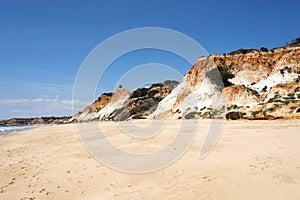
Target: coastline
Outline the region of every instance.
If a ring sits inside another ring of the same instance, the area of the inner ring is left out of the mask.
[[[35,124],[31,125],[0,125],[0,129],[4,129],[5,130],[1,130],[0,135],[0,137],[10,135],[8,134],[12,134],[16,133],[16,134],[24,131],[33,129],[38,128],[43,126],[47,126],[45,125],[38,124]]]
[[[272,199],[293,199],[300,196],[300,137],[299,133],[300,127],[299,120],[250,120],[224,121],[221,137],[210,155],[202,161],[198,159],[199,151],[210,124],[210,120],[199,120],[197,137],[184,156],[168,167],[153,173],[143,174],[130,174],[118,172],[106,167],[94,159],[82,145],[77,132],[76,124],[46,126],[8,135],[0,138],[0,145],[2,161],[0,165],[1,178],[0,183],[0,198],[7,199],[126,199],[151,199],[155,198],[172,199]],[[124,134],[113,127],[113,122],[98,122],[104,130],[108,131],[108,136],[113,143],[128,151],[148,152],[160,148],[168,142],[176,127],[180,126],[180,120],[165,120],[166,127],[161,135],[156,136],[150,140],[140,141],[137,145],[135,140],[124,138]],[[148,124],[149,120],[132,121],[141,126]],[[121,122],[125,124],[130,122]]]

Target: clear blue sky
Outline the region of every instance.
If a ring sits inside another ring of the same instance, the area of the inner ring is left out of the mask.
[[[193,38],[198,42],[210,53],[225,53],[240,48],[259,48],[263,46],[271,48],[280,46],[294,38],[300,36],[300,28],[299,24],[300,14],[299,10],[300,4],[297,0],[250,1],[200,0],[103,0],[95,1],[83,0],[0,0],[0,66],[1,70],[0,77],[0,118],[59,115],[71,114],[72,87],[79,66],[91,50],[102,41],[115,34],[129,29],[148,26],[155,26],[173,29],[181,32]],[[134,64],[142,64],[142,61],[149,62],[159,62],[168,63],[172,56],[167,55],[160,58],[163,60],[151,60],[152,56],[142,53]],[[183,74],[191,67],[182,61],[171,62],[176,68]],[[106,84],[100,87],[99,92],[112,90],[114,85]],[[111,74],[118,73],[118,67]],[[150,51],[149,55],[156,54]]]

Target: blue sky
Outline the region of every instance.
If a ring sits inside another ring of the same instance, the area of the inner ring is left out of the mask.
[[[62,115],[72,114],[72,93],[75,76],[81,64],[90,51],[102,41],[115,34],[129,29],[143,27],[161,27],[173,29],[191,37],[201,44],[210,53],[225,53],[240,48],[259,48],[263,46],[270,48],[281,46],[293,38],[300,36],[300,29],[299,24],[300,14],[299,10],[300,4],[297,0],[252,1],[198,0],[113,0],[107,1],[51,0],[0,0],[0,94],[0,119],[19,117]],[[151,62],[156,62],[171,65],[183,74],[190,68],[189,64],[163,52],[159,57],[155,51],[145,51],[118,62],[99,86],[97,93],[113,90],[118,77],[135,65]]]

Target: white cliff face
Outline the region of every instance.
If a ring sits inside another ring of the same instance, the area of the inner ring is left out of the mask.
[[[254,84],[249,83],[243,76],[245,75],[244,73],[240,74],[242,73],[239,74],[234,78],[229,81],[233,83],[233,84],[238,85],[238,84],[243,85],[254,90],[259,91],[263,90],[265,87],[267,92],[269,92],[272,87],[278,84],[282,83],[286,83],[290,82],[294,80],[298,77],[298,74],[294,73],[289,73],[285,70],[282,69],[283,73],[280,72],[280,69],[277,70],[266,78],[261,78],[260,81]],[[255,76],[256,75],[252,73],[249,75],[251,75]],[[251,72],[248,72],[248,76],[249,74]]]
[[[129,97],[130,96],[129,93],[124,95],[123,95],[119,97],[116,101],[112,102],[111,102],[98,112],[96,114],[96,118],[103,119],[107,118],[108,117],[117,109],[118,109],[122,108],[124,104]]]
[[[223,97],[221,92],[222,84],[222,79],[214,63],[206,59],[200,58],[189,72],[184,76],[182,83],[177,86],[173,91],[160,102],[157,108],[148,118],[152,119],[163,118],[175,118],[182,117],[186,114],[193,112],[197,112],[204,109],[209,107],[214,108],[221,107],[224,103]]]
[[[174,107],[177,100],[180,94],[181,94],[188,88],[188,84],[184,81],[183,82],[178,85],[178,86],[173,89],[171,93],[164,98],[158,105],[157,109],[151,114],[147,117],[151,119],[154,118],[155,118],[161,115],[164,115],[164,113],[168,112]]]
[[[223,99],[219,88],[217,85],[213,84],[209,78],[205,77],[204,79],[198,87],[185,98],[183,100],[181,104],[182,112],[184,114],[188,112],[195,111],[197,111],[205,107],[216,107],[223,103]]]
[[[267,89],[265,90],[270,91],[270,88],[280,83],[286,83],[294,80],[295,76],[294,78],[292,74],[280,74],[278,71],[267,78],[258,82],[258,83],[252,86],[253,90],[255,87],[255,90],[260,91],[264,88],[266,87]]]
[[[188,112],[198,111],[206,107],[210,107],[217,108],[224,104],[224,100],[220,90],[218,86],[212,83],[210,79],[206,77],[199,85],[199,86],[193,89],[188,83],[184,81],[180,84],[167,96],[159,103],[158,107],[149,117],[150,119],[163,117],[170,118],[175,118],[171,116],[176,114],[176,117],[181,117],[185,114],[190,113]]]
[[[103,108],[100,111],[96,112],[90,111],[92,112],[86,112],[81,114],[77,119],[79,121],[88,121],[92,120],[99,119],[101,120],[109,117],[116,109],[120,109],[128,98],[129,98],[129,95],[127,95],[122,97],[115,102],[111,102],[108,104]]]
[[[77,118],[74,118],[78,120],[76,121],[85,121],[92,120],[96,118],[96,114],[97,113],[93,112],[88,113],[90,112],[85,112],[81,113]]]
[[[108,104],[104,104],[105,106],[103,107],[100,105],[102,108],[97,111],[95,109],[89,110],[91,109],[88,109],[80,114],[80,115],[73,117],[78,121],[88,121],[97,119],[101,119],[109,117],[111,113],[112,113],[117,109],[121,108],[126,101],[129,97],[130,96],[130,92],[129,91],[124,89],[118,88],[116,91],[116,92],[112,97]]]

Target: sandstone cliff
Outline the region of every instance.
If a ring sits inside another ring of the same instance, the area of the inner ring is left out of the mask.
[[[150,118],[209,118],[214,117],[221,118],[226,116],[229,119],[247,118],[248,119],[266,119],[289,118],[300,118],[300,112],[300,46],[288,46],[290,47],[279,48],[271,50],[261,49],[260,51],[256,50],[239,50],[228,54],[218,55],[212,55],[206,58],[200,58],[188,72],[183,79],[182,83],[176,88],[160,103],[156,111],[150,115]]]
[[[164,83],[160,83],[154,84],[149,87],[143,87],[137,89],[131,93],[127,90],[121,88],[117,88],[116,92],[110,96],[106,94],[102,94],[92,105],[85,108],[82,113],[75,115],[71,121],[79,121],[102,120],[113,120],[118,121],[132,119],[144,119],[151,113],[155,110],[159,102],[173,90],[179,83],[175,81],[165,81]]]
[[[300,118],[300,45],[290,45],[285,47],[269,50],[265,48],[258,50],[253,49],[247,50],[241,49],[228,54],[214,55],[199,58],[185,76],[180,84],[170,81],[163,84],[154,84],[148,88],[140,88],[132,93],[126,90],[120,88],[112,95],[103,94],[92,105],[87,107],[81,114],[74,116],[73,120],[77,121],[100,120],[122,120],[146,118],[156,119],[165,118],[177,119],[180,118],[217,118],[238,119],[242,118],[249,119],[281,119]]]

